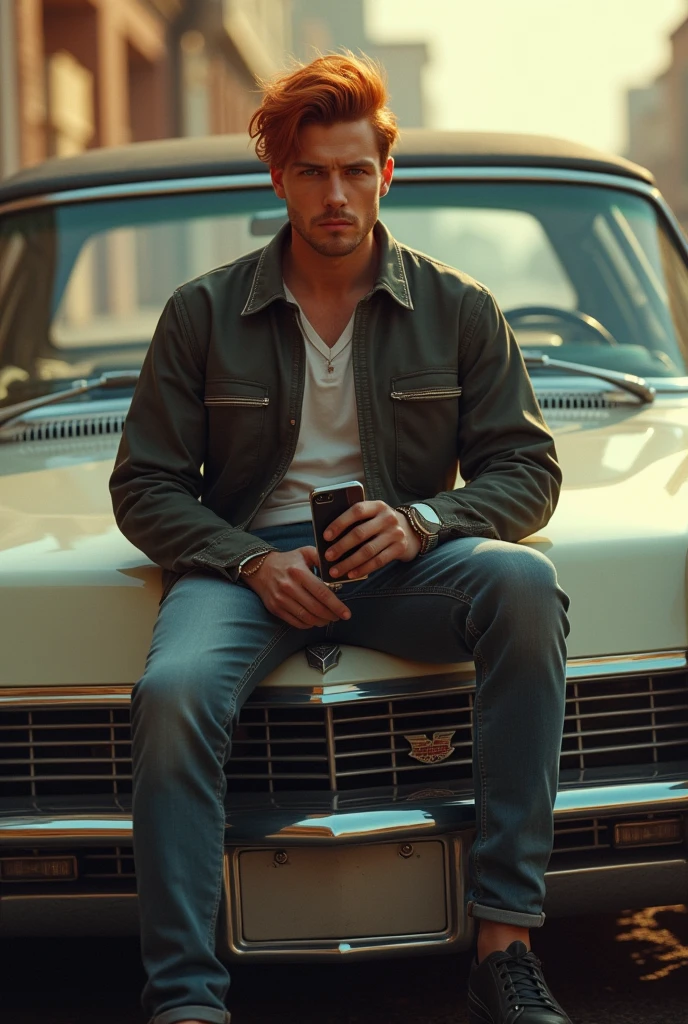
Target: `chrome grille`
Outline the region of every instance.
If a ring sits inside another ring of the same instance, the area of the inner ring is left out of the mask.
[[[131,792],[131,755],[129,711],[127,707],[106,708],[62,707],[0,710],[0,796],[33,796],[119,794]]]
[[[611,823],[605,819],[592,818],[588,819],[576,819],[565,821],[555,821],[553,854],[565,854],[586,852],[603,849],[611,849],[613,829]]]
[[[232,792],[342,791],[404,785],[430,786],[471,777],[473,688],[459,685],[454,690],[327,705],[274,703],[259,689],[244,706],[226,769]],[[0,709],[0,796],[25,796],[89,794],[125,794],[131,792],[131,757],[128,707],[78,707],[68,706]],[[560,768],[575,772],[619,766],[656,764],[688,758],[688,672],[684,670],[651,675],[632,675],[570,681],[567,686],[567,706]],[[436,763],[420,763],[411,756],[410,736],[433,738],[438,733],[450,738],[451,755]]]
[[[78,856],[79,870],[80,877],[93,879],[124,880],[133,880],[135,876],[133,848],[124,846],[89,848],[80,851]]]
[[[688,675],[684,672],[653,676],[632,676],[604,681],[595,680],[571,681],[567,688],[567,705],[561,761],[562,769],[580,769],[606,767],[624,764],[647,764],[683,758],[688,751]]]

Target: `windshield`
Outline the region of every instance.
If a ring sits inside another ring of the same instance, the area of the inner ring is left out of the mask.
[[[688,275],[685,263],[655,206],[643,197],[615,189],[572,184],[504,183],[396,183],[381,205],[381,217],[398,240],[472,275],[491,289],[511,323],[524,353],[539,354],[652,378],[688,376]],[[258,189],[116,199],[26,210],[0,219],[0,406],[64,388],[72,380],[140,367],[162,306],[178,284],[264,245],[285,220],[284,207],[269,189]]]

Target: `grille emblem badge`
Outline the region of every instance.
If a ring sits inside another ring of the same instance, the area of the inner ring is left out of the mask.
[[[432,741],[425,734],[405,735],[404,737],[411,746],[410,757],[426,764],[432,764],[444,761],[454,752],[455,747],[451,746],[451,741],[455,733],[455,731],[434,731]]]
[[[341,654],[341,647],[337,644],[317,644],[306,647],[305,652],[309,666],[314,669],[319,670],[324,674],[338,664]]]

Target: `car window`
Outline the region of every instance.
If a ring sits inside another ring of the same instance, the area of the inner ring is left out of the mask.
[[[532,214],[523,211],[484,209],[459,209],[449,206],[426,209],[392,208],[385,207],[385,222],[397,239],[445,263],[465,270],[488,287],[503,307],[515,307],[530,304],[552,304],[569,309],[576,307],[576,292],[541,224]]]
[[[688,274],[682,250],[655,205],[643,196],[619,189],[574,184],[494,182],[415,182],[398,180],[381,204],[381,218],[400,241],[474,277],[491,290],[510,321],[519,344],[528,351],[654,378],[688,376]],[[0,218],[0,406],[65,386],[62,381],[140,366],[164,303],[179,284],[263,246],[286,219],[285,207],[269,188],[128,197],[27,210]]]

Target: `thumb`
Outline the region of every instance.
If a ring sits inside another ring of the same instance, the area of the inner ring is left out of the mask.
[[[317,550],[315,546],[306,546],[300,549],[305,561],[309,567],[319,567],[320,563]]]

